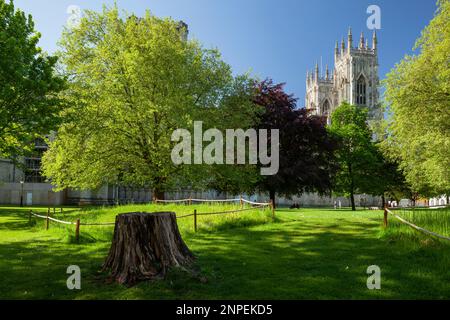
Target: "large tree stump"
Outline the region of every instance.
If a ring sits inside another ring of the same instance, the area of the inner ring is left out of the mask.
[[[116,219],[113,239],[109,254],[103,265],[103,271],[110,270],[112,278],[118,282],[127,286],[131,286],[141,281],[164,278],[168,269],[175,266],[186,266],[193,262],[194,257],[182,239],[176,221],[176,216],[174,212],[159,212],[155,213],[127,213],[118,215]]]

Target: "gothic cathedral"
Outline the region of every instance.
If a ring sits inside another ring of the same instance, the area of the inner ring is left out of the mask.
[[[334,70],[331,75],[327,65],[325,75],[320,74],[317,62],[314,72],[307,72],[306,81],[306,103],[305,107],[314,115],[322,115],[327,117],[327,123],[330,123],[330,113],[344,101],[354,105],[366,106],[369,110],[369,119],[375,119],[381,116],[378,104],[379,98],[378,89],[379,81],[378,70],[377,37],[374,31],[372,41],[372,46],[370,49],[368,41],[364,39],[363,32],[361,35],[358,47],[353,47],[352,32],[349,28],[347,43],[347,48],[343,38],[342,40],[340,50],[338,42],[336,42],[334,61]]]

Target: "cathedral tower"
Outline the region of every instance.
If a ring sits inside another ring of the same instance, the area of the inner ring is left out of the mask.
[[[321,76],[317,63],[315,69],[314,76],[307,71],[306,88],[306,97],[305,106],[313,114],[327,116],[327,123],[331,123],[329,117],[332,111],[345,101],[351,104],[369,107],[369,118],[374,119],[379,117],[380,113],[378,105],[379,98],[378,91],[379,80],[378,73],[378,43],[375,31],[372,37],[372,47],[370,48],[362,32],[357,47],[353,47],[353,39],[352,30],[349,29],[347,37],[347,47],[343,38],[340,49],[337,41],[336,43],[334,57],[334,71],[329,75],[328,66],[325,76]]]

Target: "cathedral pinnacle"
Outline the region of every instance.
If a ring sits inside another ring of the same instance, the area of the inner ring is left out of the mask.
[[[315,78],[317,82],[319,79],[319,67],[317,62],[316,61],[315,72]]]
[[[376,32],[374,29],[373,34],[372,45],[372,49],[375,50],[377,49],[377,42],[378,44]]]
[[[352,31],[351,27],[349,27],[348,36],[348,49],[350,52],[351,47],[352,49],[353,44]]]
[[[359,45],[359,49],[364,49],[365,45],[365,41],[363,32],[361,32]]]

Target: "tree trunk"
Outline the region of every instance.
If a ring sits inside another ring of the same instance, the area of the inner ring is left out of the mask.
[[[118,215],[116,219],[113,239],[109,254],[103,265],[102,271],[110,271],[111,277],[121,284],[132,286],[138,282],[148,280],[164,278],[168,269],[175,266],[183,266],[191,264],[194,260],[194,257],[182,239],[177,225],[175,213],[171,212],[159,212],[157,213],[127,213]]]
[[[164,191],[159,190],[161,189],[156,189],[156,187],[153,191],[153,199],[163,200],[165,199],[165,195]]]
[[[382,208],[385,208],[386,202],[384,193],[381,197],[382,201]]]
[[[352,210],[352,211],[356,211],[354,195],[354,180],[352,172],[352,166],[350,163],[348,166],[348,171],[350,178],[350,199]]]
[[[355,201],[354,197],[354,193],[353,190],[351,190],[350,195],[350,199],[352,210],[352,211],[356,211]]]
[[[276,208],[276,201],[275,203],[276,192],[274,190],[270,190],[269,193],[269,197],[272,202],[274,208]]]

